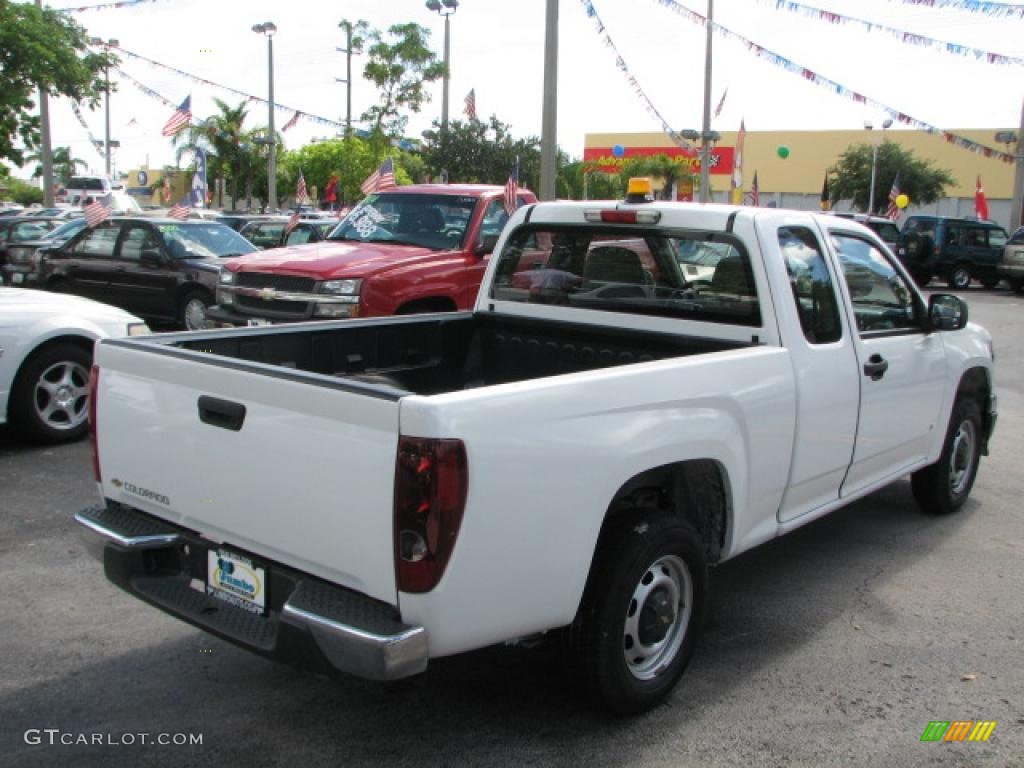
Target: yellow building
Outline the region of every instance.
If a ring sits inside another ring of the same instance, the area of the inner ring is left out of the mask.
[[[876,130],[794,131],[746,131],[742,156],[743,190],[748,190],[756,170],[762,205],[767,200],[780,206],[807,209],[817,208],[826,171],[852,145],[869,143],[883,138],[951,173],[956,182],[947,192],[947,200],[916,209],[912,204],[908,212],[938,213],[944,215],[973,215],[976,178],[981,178],[993,220],[1008,226],[1014,168],[1013,164],[948,143],[942,136],[914,130],[890,129]],[[668,135],[656,133],[593,133],[585,135],[584,157],[588,159],[619,147],[619,155],[646,154],[657,148],[672,149],[676,146]],[[737,131],[720,131],[722,137],[715,147],[722,148],[722,168],[713,168],[710,177],[715,202],[726,202],[731,175],[725,168],[731,165],[737,137]],[[949,132],[1000,151],[1007,151],[1005,146],[995,143],[994,134],[1004,128],[986,129],[953,129]],[[889,180],[879,180],[879,188],[888,193]],[[788,157],[780,157],[779,147],[788,147]],[[841,204],[836,209],[849,209]]]

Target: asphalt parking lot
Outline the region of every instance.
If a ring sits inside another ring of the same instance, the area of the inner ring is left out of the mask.
[[[1000,421],[970,501],[956,516],[933,519],[915,510],[907,480],[719,567],[712,574],[712,608],[701,645],[685,678],[664,706],[631,721],[608,717],[575,691],[552,650],[498,647],[432,663],[425,676],[387,688],[355,679],[329,680],[268,662],[181,623],[115,589],[80,545],[70,515],[96,499],[87,442],[52,448],[31,447],[0,426],[0,764],[10,766],[260,765],[345,766],[815,766],[1024,765],[1024,482],[1020,457],[1024,452],[1024,298],[1006,291],[967,290],[972,316],[995,335]],[[985,720],[997,723],[987,743],[922,743],[922,732],[934,720]]]

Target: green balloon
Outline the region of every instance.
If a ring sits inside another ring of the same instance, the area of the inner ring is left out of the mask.
[[[777,154],[780,158],[785,159],[789,156],[790,150],[788,146],[784,145],[780,145],[777,149]]]

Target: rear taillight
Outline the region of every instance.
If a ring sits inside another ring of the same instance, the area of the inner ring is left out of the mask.
[[[98,448],[98,429],[96,416],[98,387],[100,370],[99,366],[94,364],[90,370],[88,386],[88,418],[90,437],[93,454],[93,466],[95,482],[101,483],[101,475]]]
[[[454,547],[463,516],[468,486],[468,473],[465,448],[461,440],[400,437],[396,467],[394,522],[396,573],[399,590],[412,593],[428,592],[439,583]]]

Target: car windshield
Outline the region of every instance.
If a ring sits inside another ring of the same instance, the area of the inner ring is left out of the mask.
[[[337,226],[328,239],[333,240],[352,240],[362,242],[390,242],[441,250],[454,249],[460,247],[472,211],[479,199],[472,196],[387,193],[370,194]]]
[[[163,236],[169,252],[175,258],[216,258],[241,255],[251,253],[257,250],[251,243],[227,226],[213,222],[183,224],[171,223],[158,225],[158,229]]]
[[[61,242],[68,239],[86,226],[86,222],[84,218],[71,220],[48,232],[40,239],[48,241]]]

